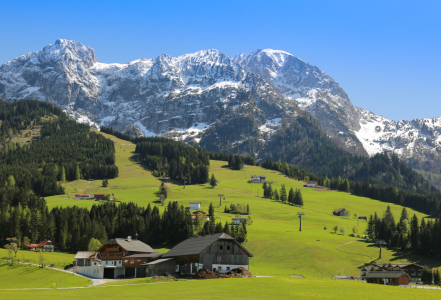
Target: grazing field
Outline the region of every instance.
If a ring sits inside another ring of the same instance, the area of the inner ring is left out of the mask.
[[[358,235],[363,235],[366,225],[364,221],[333,216],[332,211],[337,208],[346,208],[352,216],[356,211],[359,215],[368,216],[376,211],[381,216],[386,209],[387,203],[336,191],[320,191],[303,187],[303,183],[288,178],[278,172],[252,166],[245,166],[243,170],[235,171],[228,169],[224,161],[211,161],[210,174],[214,173],[219,185],[213,189],[208,185],[188,185],[184,188],[178,183],[169,182],[170,192],[167,201],[177,201],[187,207],[190,201],[200,201],[202,210],[207,211],[211,201],[215,206],[216,222],[230,222],[234,215],[223,213],[225,205],[235,204],[248,205],[254,222],[248,228],[248,239],[244,245],[254,256],[250,261],[250,270],[256,274],[297,274],[327,278],[339,273],[350,275],[359,275],[359,271],[355,266],[378,257],[379,248],[374,244],[349,236],[354,226],[358,228]],[[151,175],[150,171],[145,169],[132,158],[135,145],[110,135],[103,134],[115,141],[116,161],[121,174],[118,178],[110,180],[107,188],[101,187],[101,181],[74,181],[66,184],[66,192],[73,198],[74,192],[111,192],[122,201],[131,201],[141,205],[159,205],[157,193],[161,181]],[[280,190],[281,184],[285,184],[287,190],[301,188],[304,200],[304,209],[275,201],[262,198],[262,184],[252,184],[247,182],[253,174],[266,175],[268,181],[273,181],[273,188]],[[412,262],[434,266],[440,266],[441,262],[390,250],[384,247],[383,258],[377,262],[398,262],[403,263]],[[49,207],[62,206],[72,206],[91,207],[96,201],[68,199],[67,194],[46,198]],[[334,225],[344,226],[347,230],[345,236],[331,229]],[[401,206],[390,204],[397,220],[402,210]],[[302,231],[299,232],[298,212],[306,213],[302,221]],[[407,208],[410,217],[415,213],[420,218],[427,216]],[[218,194],[225,194],[225,199],[220,206]],[[167,246],[159,246],[161,252],[167,251]]]
[[[248,278],[181,281],[165,283],[130,285],[124,286],[97,286],[81,289],[34,290],[10,291],[0,291],[0,299],[61,299],[65,298],[72,299],[118,299],[122,298],[129,299],[203,299],[438,299],[441,295],[441,290],[430,290],[414,289],[363,283],[352,281],[347,281],[324,279],[296,279],[286,275],[266,278]]]
[[[57,287],[78,287],[91,285],[92,283],[89,279],[58,270],[54,270],[47,268],[41,268],[37,266],[17,263],[11,264],[3,262],[0,262],[0,289],[37,288],[53,288],[55,282]],[[0,295],[2,295],[2,291],[0,291]],[[59,284],[61,279],[61,285]]]
[[[58,252],[41,252],[43,259],[43,263],[48,266],[54,263],[54,268],[62,269],[66,266],[72,264],[74,255],[73,254]],[[36,252],[24,250],[18,250],[17,256],[13,256],[13,259],[22,262],[26,260],[33,264],[40,264],[40,252]],[[4,249],[0,249],[0,259],[8,259],[9,257],[8,251]]]

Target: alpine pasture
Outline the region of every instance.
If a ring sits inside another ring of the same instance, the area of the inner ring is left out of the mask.
[[[350,237],[354,225],[358,230],[357,235],[364,235],[366,221],[354,219],[353,214],[368,216],[376,212],[381,216],[389,204],[341,192],[303,188],[304,183],[290,179],[278,172],[248,165],[239,171],[233,171],[226,167],[227,161],[210,161],[210,173],[219,181],[214,189],[209,184],[184,186],[179,182],[164,180],[169,188],[167,201],[176,201],[187,207],[191,201],[201,202],[201,210],[208,212],[210,202],[214,204],[216,222],[230,222],[235,215],[224,213],[224,207],[232,204],[249,205],[253,223],[247,227],[248,235],[244,245],[254,256],[250,261],[250,270],[254,275],[272,276],[263,278],[253,278],[165,282],[150,284],[136,279],[123,281],[115,286],[110,284],[83,289],[50,291],[44,290],[0,291],[1,298],[59,298],[63,297],[82,298],[101,298],[119,296],[139,298],[148,293],[149,297],[170,298],[255,298],[266,299],[296,297],[303,299],[336,299],[377,297],[391,299],[407,297],[422,298],[433,298],[441,296],[441,290],[422,290],[367,284],[363,282],[331,280],[332,275],[341,274],[359,276],[357,266],[372,259],[378,262],[408,263],[412,262],[439,268],[441,262],[383,247],[382,259],[378,259],[379,249],[377,245],[365,242],[362,238]],[[65,183],[66,194],[46,198],[49,208],[60,206],[76,206],[89,208],[98,202],[87,200],[74,200],[74,194],[82,192],[99,193],[113,193],[118,200],[144,205],[158,205],[161,211],[165,208],[159,202],[158,192],[161,181],[136,162],[137,158],[134,154],[135,145],[110,135],[103,134],[115,142],[117,165],[119,169],[119,178],[109,180],[108,187],[101,187],[101,181],[79,181]],[[296,207],[273,200],[263,198],[262,184],[248,183],[252,175],[266,175],[272,186],[280,192],[281,185],[285,184],[287,190],[300,188],[303,196],[304,207]],[[345,208],[351,213],[349,218],[332,216],[332,211],[337,208]],[[389,203],[397,220],[403,207]],[[331,229],[335,225],[343,226],[347,229],[344,235]],[[409,216],[417,215],[420,219],[428,216],[407,208]],[[298,212],[303,212],[302,231],[299,231]],[[170,245],[155,245],[160,252],[165,252]],[[303,275],[307,279],[294,279],[290,275]],[[224,195],[221,206],[218,194]],[[46,264],[51,264],[49,257]]]

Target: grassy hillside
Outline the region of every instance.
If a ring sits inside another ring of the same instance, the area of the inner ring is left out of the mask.
[[[248,229],[248,240],[244,245],[254,255],[250,263],[251,272],[258,274],[301,274],[307,276],[331,277],[345,267],[341,274],[359,275],[358,269],[350,267],[378,257],[378,248],[373,244],[348,236],[353,226],[357,225],[358,221],[354,219],[345,219],[331,215],[334,209],[343,207],[354,213],[367,216],[376,212],[381,216],[387,207],[386,203],[335,191],[318,191],[303,187],[303,183],[292,180],[277,172],[246,165],[242,171],[232,171],[224,166],[228,163],[220,161],[211,161],[210,172],[214,174],[218,181],[218,186],[213,189],[208,185],[198,185],[184,186],[173,183],[168,183],[171,189],[167,201],[177,201],[188,207],[190,201],[200,201],[202,205],[201,209],[207,212],[210,201],[215,205],[216,221],[230,221],[234,215],[223,213],[225,205],[236,204],[249,205],[254,222]],[[148,170],[144,170],[132,157],[136,145],[105,134],[115,142],[116,154],[116,163],[119,169],[119,178],[110,180],[107,188],[101,187],[101,181],[78,181],[67,183],[65,189],[67,194],[46,198],[49,208],[57,206],[73,206],[90,207],[97,202],[72,199],[76,192],[110,192],[123,201],[131,201],[141,205],[156,204],[159,199],[156,194],[160,184],[160,180],[152,176]],[[287,188],[300,188],[304,198],[304,209],[259,197],[263,193],[261,184],[251,184],[247,182],[252,174],[266,175],[268,180],[274,182],[273,187],[280,190],[281,184],[285,184]],[[384,249],[382,262],[414,262],[438,267],[441,262]],[[330,229],[336,224],[347,228],[346,235],[336,234]],[[390,205],[395,216],[399,218],[402,207],[397,205]],[[306,213],[301,223],[303,231],[299,232],[298,212]],[[360,220],[359,234],[363,234],[366,223]],[[415,214],[420,218],[427,216],[409,209],[409,216]],[[226,198],[220,207],[218,194],[224,194]]]
[[[61,299],[65,298],[74,299],[113,299],[117,298],[138,299],[193,299],[326,299],[439,299],[441,290],[423,290],[371,284],[356,282],[313,278],[309,279],[296,279],[289,276],[278,276],[267,278],[221,279],[207,280],[181,281],[166,283],[132,285],[124,286],[98,286],[82,289],[35,290],[7,291],[0,291],[0,298],[5,299]]]
[[[41,252],[44,260],[44,264],[49,266],[50,264],[54,264],[54,268],[62,269],[66,266],[72,264],[74,255],[68,253],[56,252]],[[39,264],[40,260],[40,253],[29,251],[23,250],[19,250],[16,257],[13,258],[22,262],[27,260],[31,263],[35,264]],[[0,259],[8,259],[8,251],[5,249],[0,249]]]
[[[4,262],[0,262],[0,285],[0,289],[31,288],[53,288],[53,283],[56,283],[59,288],[61,279],[61,287],[73,287],[88,286],[92,284],[90,280],[86,278],[60,271],[37,267],[32,265],[16,264],[11,265]]]

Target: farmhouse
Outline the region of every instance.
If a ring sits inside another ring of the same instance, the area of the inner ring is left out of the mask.
[[[337,209],[333,211],[333,215],[338,216],[342,216],[347,217],[349,213],[345,208],[339,208],[341,209]]]
[[[106,197],[107,194],[108,196],[108,193],[95,193],[94,196],[95,200],[109,200]]]
[[[362,280],[366,280],[367,276],[370,272],[381,271],[385,272],[396,271],[404,271],[410,278],[409,280],[412,282],[420,282],[422,274],[423,267],[419,265],[415,264],[393,264],[389,263],[379,264],[371,263],[367,263],[360,267],[360,276]]]
[[[364,220],[367,220],[367,217],[365,216],[359,216],[358,220],[359,219]]]
[[[92,200],[94,199],[92,194],[90,193],[82,193],[78,194],[75,194],[75,199],[84,200]]]
[[[44,240],[38,244],[33,244],[27,245],[28,249],[31,251],[51,252],[54,252],[54,246],[50,240]]]
[[[207,216],[205,212],[201,211],[196,211],[195,213],[194,211],[191,217],[193,222],[197,219],[198,216],[202,216],[204,219],[204,221],[209,221],[209,216]]]
[[[127,239],[121,238],[112,239],[103,245],[96,251],[79,251],[75,257],[76,261],[74,263],[77,269],[77,273],[89,276],[93,278],[107,278],[112,279],[122,277],[146,277],[145,267],[140,265],[156,259],[163,254],[158,253],[148,245],[138,240],[133,239],[129,236]]]
[[[242,267],[249,270],[249,259],[253,255],[232,237],[224,233],[218,233],[209,235],[190,238],[180,243],[173,248],[156,261],[145,264],[147,267],[147,276],[162,275],[169,273],[194,274],[199,270],[205,268],[216,272],[225,273],[235,268]]]
[[[200,209],[201,203],[202,202],[190,202],[190,208],[191,210],[195,209],[196,210]]]
[[[306,181],[306,187],[314,187],[318,185],[318,182],[314,181]]]
[[[251,178],[251,182],[255,183],[264,182],[266,181],[266,175],[252,175]]]
[[[366,276],[366,281],[369,283],[374,283],[388,285],[408,285],[410,277],[406,272],[402,271],[371,271]]]
[[[246,225],[248,220],[247,218],[232,218],[232,221],[233,225],[238,225],[242,223],[243,221]]]

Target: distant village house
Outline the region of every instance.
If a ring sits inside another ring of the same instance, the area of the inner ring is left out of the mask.
[[[256,183],[261,183],[266,181],[266,175],[252,175],[251,178],[251,182]]]
[[[306,187],[314,187],[318,185],[318,182],[314,181],[306,181]]]
[[[190,202],[190,209],[192,210],[196,210],[200,209],[201,203],[202,202]]]
[[[195,221],[198,217],[199,216],[203,217],[205,222],[210,220],[209,216],[207,216],[205,212],[201,211],[197,211],[193,213],[191,217],[193,222],[195,222]]]
[[[242,222],[246,224],[247,224],[248,219],[246,218],[232,218],[232,221],[233,225],[238,225],[242,223]]]
[[[82,200],[94,200],[94,198],[92,194],[90,193],[82,193],[78,194],[75,194],[75,199]]]
[[[339,208],[341,209],[337,209],[333,211],[333,215],[337,216],[341,216],[348,217],[349,212],[344,208]]]
[[[54,246],[50,240],[44,240],[38,244],[33,244],[27,245],[28,249],[31,251],[51,252],[54,252]]]
[[[423,267],[419,265],[415,264],[390,264],[392,263],[376,264],[371,262],[364,265],[360,267],[360,276],[362,280],[367,280],[368,278],[373,279],[379,279],[378,274],[374,274],[375,276],[372,275],[368,277],[369,274],[373,272],[396,272],[401,271],[406,273],[409,277],[409,282],[421,282],[422,273]],[[384,280],[379,280],[379,282],[384,282]],[[381,278],[387,279],[385,276]],[[386,282],[391,282],[390,280]]]
[[[108,200],[106,196],[106,195],[110,195],[107,193],[95,193],[94,196],[95,200]]]

